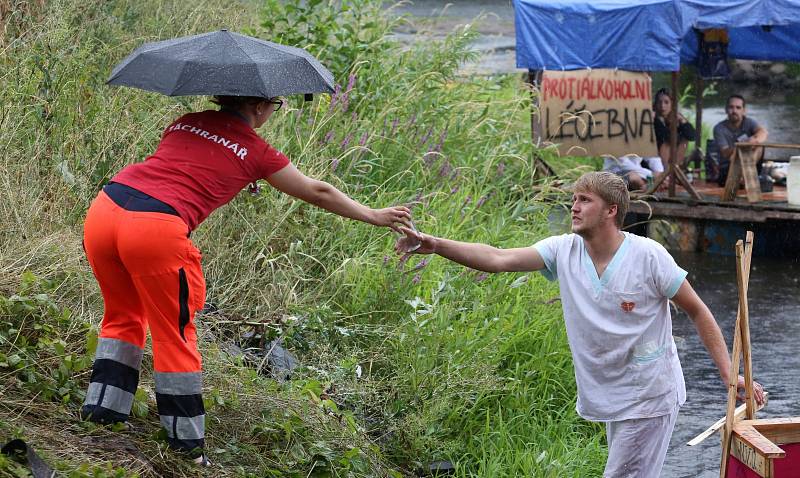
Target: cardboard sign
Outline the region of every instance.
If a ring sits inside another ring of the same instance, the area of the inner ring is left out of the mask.
[[[559,144],[559,150],[562,155],[583,156],[613,155],[617,158],[632,153],[645,157],[658,155],[653,127],[654,115],[652,108],[651,79],[646,73],[600,69],[598,70],[548,71],[543,72],[540,88],[540,104],[541,134],[543,140]]]

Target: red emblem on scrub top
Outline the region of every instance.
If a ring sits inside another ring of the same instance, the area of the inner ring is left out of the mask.
[[[635,304],[634,302],[622,301],[620,305],[622,310],[626,312],[631,312],[635,308]]]

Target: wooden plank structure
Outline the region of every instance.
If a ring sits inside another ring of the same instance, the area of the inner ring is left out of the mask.
[[[722,197],[722,201],[732,201],[735,197],[742,177],[744,178],[745,188],[748,202],[755,203],[762,201],[762,196],[756,168],[757,158],[759,149],[764,148],[795,149],[800,149],[800,145],[796,144],[764,143],[755,146],[750,143],[736,142],[734,154],[731,160],[729,171],[725,186],[724,193]]]
[[[744,242],[739,240],[736,245],[737,282],[739,297],[739,304],[735,329],[729,377],[726,416],[687,444],[695,446],[719,428],[721,435],[720,478],[791,478],[800,477],[800,417],[756,420],[755,414],[760,408],[754,399],[749,323],[749,307],[747,297],[753,242],[753,233],[748,231]],[[744,404],[736,409],[737,388],[741,359],[745,384]]]

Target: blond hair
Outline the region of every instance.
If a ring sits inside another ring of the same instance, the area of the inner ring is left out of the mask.
[[[624,181],[620,176],[609,172],[590,172],[582,175],[575,183],[573,187],[573,191],[578,192],[587,192],[595,194],[605,201],[609,205],[617,205],[616,225],[621,229],[629,206],[629,193]]]

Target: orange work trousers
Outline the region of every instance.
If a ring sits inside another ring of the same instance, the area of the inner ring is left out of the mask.
[[[188,226],[179,216],[158,212],[129,211],[117,204],[104,192],[100,192],[88,211],[84,229],[84,246],[87,257],[100,287],[104,301],[104,313],[91,381],[82,413],[89,420],[104,423],[125,421],[129,415],[138,383],[140,365],[148,327],[151,333],[157,403],[162,424],[167,432],[169,444],[174,448],[189,451],[203,448],[205,415],[202,399],[201,357],[198,351],[194,314],[203,307],[205,300],[205,283],[201,267],[201,254],[188,237]]]

